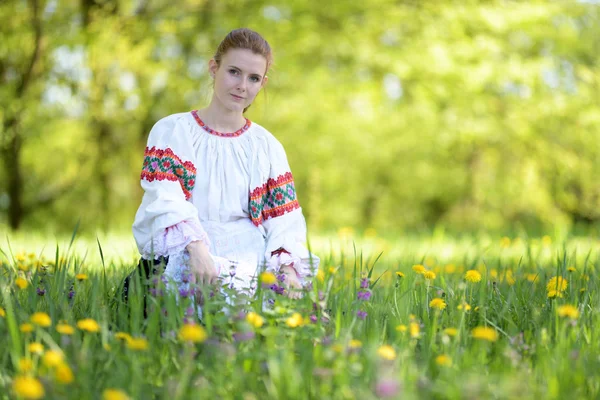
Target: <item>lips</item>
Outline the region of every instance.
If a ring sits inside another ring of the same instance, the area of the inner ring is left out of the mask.
[[[232,94],[231,95],[232,97],[237,100],[242,100],[245,98]]]

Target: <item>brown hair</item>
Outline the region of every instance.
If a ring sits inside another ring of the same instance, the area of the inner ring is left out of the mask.
[[[247,28],[240,28],[229,32],[219,45],[213,57],[217,65],[220,67],[222,57],[229,49],[244,49],[251,50],[254,54],[261,55],[266,59],[267,63],[265,74],[273,63],[273,57],[270,45],[268,43],[261,35],[254,31]],[[250,106],[250,105],[243,110],[244,113]]]

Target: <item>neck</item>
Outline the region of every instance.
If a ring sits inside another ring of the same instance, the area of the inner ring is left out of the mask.
[[[245,119],[240,111],[233,111],[225,108],[218,104],[213,95],[213,98],[209,106],[197,111],[200,117],[210,128],[220,132],[233,132],[237,130],[245,124]]]

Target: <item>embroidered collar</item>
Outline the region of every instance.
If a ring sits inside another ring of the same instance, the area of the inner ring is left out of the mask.
[[[234,132],[226,133],[218,132],[212,129],[206,125],[198,115],[197,110],[193,110],[191,113],[196,121],[204,130],[210,134],[217,136],[224,137],[236,137],[241,135],[249,129],[251,125],[251,121],[249,119],[245,118],[246,123],[243,127],[238,130]]]

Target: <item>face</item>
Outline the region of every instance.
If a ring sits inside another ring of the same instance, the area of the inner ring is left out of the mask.
[[[211,58],[209,65],[209,71],[214,79],[214,94],[213,99],[219,102],[226,110],[242,112],[244,108],[250,105],[260,90],[267,83],[267,77],[265,76],[267,61],[263,56],[246,49],[230,49],[222,56],[220,66]]]

